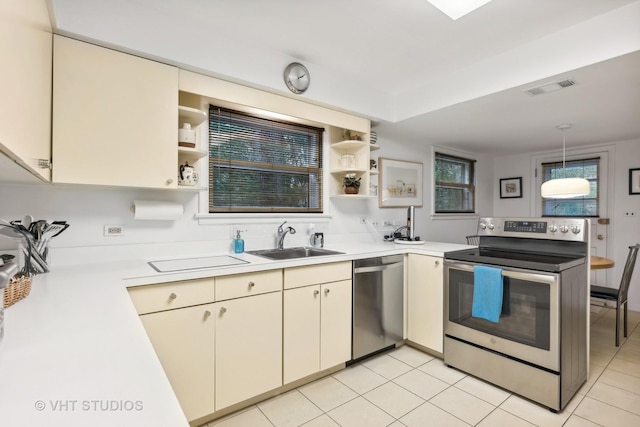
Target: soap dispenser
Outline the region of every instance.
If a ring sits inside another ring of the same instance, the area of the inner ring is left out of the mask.
[[[234,252],[237,253],[243,253],[244,251],[244,241],[241,237],[241,230],[236,230],[236,237],[234,240]]]

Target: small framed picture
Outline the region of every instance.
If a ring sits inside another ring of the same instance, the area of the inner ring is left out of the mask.
[[[630,169],[629,172],[629,194],[632,195],[640,195],[640,168],[636,168],[634,169]]]
[[[500,199],[509,198],[522,198],[522,177],[516,177],[512,178],[500,179]]]

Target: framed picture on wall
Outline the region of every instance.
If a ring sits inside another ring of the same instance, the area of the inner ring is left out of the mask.
[[[422,185],[423,167],[423,163],[384,158],[379,158],[380,182],[378,193],[379,201],[379,207],[397,207],[422,206],[422,198],[423,190]]]
[[[522,177],[516,177],[512,178],[500,179],[500,199],[509,198],[522,198]]]
[[[636,168],[634,169],[630,169],[629,172],[629,194],[632,195],[640,195],[640,168]]]

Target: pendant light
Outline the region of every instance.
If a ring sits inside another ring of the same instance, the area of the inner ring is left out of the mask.
[[[583,178],[565,178],[565,131],[571,127],[571,124],[563,124],[556,127],[562,131],[563,135],[563,178],[549,180],[543,183],[541,187],[541,195],[545,198],[552,198],[565,199],[588,195],[590,192],[590,186],[589,181]]]

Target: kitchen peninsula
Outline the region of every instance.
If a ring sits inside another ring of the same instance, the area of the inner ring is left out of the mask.
[[[31,426],[40,424],[51,426],[87,425],[98,426],[133,426],[148,425],[173,427],[189,425],[145,331],[127,291],[127,287],[230,275],[396,254],[415,254],[442,257],[445,252],[468,247],[464,245],[431,242],[411,247],[381,242],[377,243],[338,245],[328,247],[345,254],[286,261],[272,261],[247,254],[238,255],[248,263],[237,266],[164,274],[156,272],[147,262],[151,259],[93,262],[78,253],[77,265],[55,267],[50,273],[36,276],[30,296],[6,310],[4,341],[0,345],[0,376],[4,385],[0,388],[0,409],[4,421],[13,426]],[[203,252],[202,256],[221,255]]]

